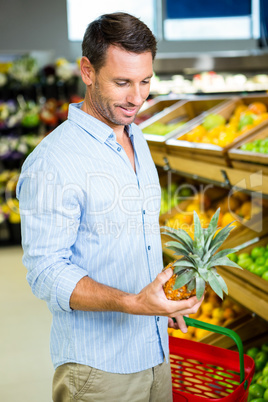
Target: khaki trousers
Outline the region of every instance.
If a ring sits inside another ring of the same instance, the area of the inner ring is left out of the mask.
[[[74,363],[63,364],[56,369],[53,380],[53,402],[68,402],[72,401],[91,402],[172,402],[172,386],[170,365],[165,362],[153,368],[131,374],[117,374],[105,372],[88,366]]]

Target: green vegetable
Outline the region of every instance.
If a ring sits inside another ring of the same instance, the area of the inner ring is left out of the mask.
[[[249,385],[249,395],[256,398],[262,398],[264,394],[265,390],[262,386],[256,383]]]
[[[38,114],[34,114],[28,113],[30,114],[25,114],[25,115],[22,119],[21,124],[25,127],[30,127],[28,128],[34,127],[38,125],[40,121]]]
[[[259,352],[260,350],[260,349],[256,347],[251,347],[253,348],[248,349],[246,353],[246,354],[254,359],[255,359],[255,358]]]
[[[218,114],[210,114],[204,118],[202,125],[207,131],[212,130],[212,129],[221,125],[225,125],[226,121],[224,117]]]
[[[254,116],[256,115],[252,114],[247,114],[249,115],[244,115],[240,120],[238,126],[238,131],[242,130],[245,126],[252,125],[254,122]]]
[[[254,360],[255,360],[255,366],[257,370],[262,370],[265,366],[268,360],[268,353],[264,351],[259,351],[256,356]]]

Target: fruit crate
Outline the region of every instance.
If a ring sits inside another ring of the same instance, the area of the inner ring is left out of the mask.
[[[226,98],[220,97],[202,97],[202,99],[183,100],[179,101],[161,112],[153,116],[149,119],[140,124],[139,127],[142,130],[146,130],[150,126],[155,123],[167,125],[174,123],[186,122],[181,126],[164,135],[150,134],[143,133],[150,147],[150,144],[164,144],[167,140],[175,135],[179,135],[181,130],[188,126],[189,122],[202,119],[201,116],[209,110],[212,111],[217,110],[219,105],[226,103]]]
[[[242,224],[232,230],[228,238],[224,243],[224,248],[230,248],[239,246],[242,244],[252,241],[257,238],[262,238],[268,234],[268,217],[267,213],[266,206],[262,213],[255,215],[246,225]]]
[[[267,336],[268,330],[268,323],[259,317],[249,312],[245,312],[229,323],[223,326],[234,331],[238,334],[245,345],[251,343],[253,339],[260,338]],[[199,342],[228,349],[235,349],[235,342],[231,338],[223,336],[223,335],[211,332],[203,338],[199,340]],[[252,332],[252,328],[254,328],[254,332]]]
[[[193,142],[179,139],[202,123],[204,114],[202,118],[191,122],[186,126],[181,129],[179,133],[175,133],[172,137],[168,138],[166,142],[167,151],[168,153],[190,159],[194,159],[226,166],[232,166],[228,156],[228,151],[242,141],[252,136],[255,132],[263,127],[268,126],[268,119],[262,122],[256,126],[246,131],[242,134],[238,136],[229,144],[224,147],[221,147],[217,145]],[[226,102],[215,110],[209,110],[207,114],[215,113],[223,116],[228,121],[231,117],[238,106],[243,105],[248,105],[256,100],[264,103],[268,110],[268,96],[248,96],[246,97],[235,97],[231,98]]]
[[[266,175],[268,175],[268,154],[252,152],[250,151],[241,150],[240,147],[245,144],[253,141],[268,138],[268,124],[267,126],[260,128],[257,132],[236,144],[235,146],[228,151],[228,156],[232,167],[243,170],[254,172],[261,170]]]
[[[248,283],[252,285],[258,290],[265,294],[268,298],[268,282],[257,275],[251,272],[246,269],[240,270],[238,269],[234,271],[233,269],[229,267],[225,267],[224,269],[240,278],[245,282],[245,287],[247,283]],[[257,237],[254,242],[249,245],[246,245],[249,243],[245,243],[245,247],[240,250],[237,254],[238,255],[239,255],[243,253],[250,253],[255,247],[259,247],[268,245],[268,237],[267,235],[259,239],[258,237]]]
[[[154,99],[149,100],[145,107],[141,109],[139,113],[137,115],[135,120],[135,124],[139,125],[155,115],[156,114],[162,112],[167,108],[173,105],[181,100],[182,99],[178,97],[160,96],[159,97],[155,97]]]

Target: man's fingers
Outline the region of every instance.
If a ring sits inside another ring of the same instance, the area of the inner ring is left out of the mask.
[[[183,315],[178,315],[174,318],[176,318],[177,327],[184,333],[187,333],[188,329],[183,317]]]
[[[173,316],[175,316],[175,314],[178,314],[186,316],[186,315],[193,314],[197,313],[203,300],[203,296],[199,301],[195,296],[190,298],[189,299],[176,302],[175,302],[171,302],[174,303],[174,306]],[[177,305],[175,305],[175,303],[177,303]]]

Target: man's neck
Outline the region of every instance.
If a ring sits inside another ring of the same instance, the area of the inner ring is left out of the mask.
[[[81,110],[90,115],[103,122],[113,129],[114,132],[118,141],[123,140],[126,135],[128,136],[127,132],[125,132],[125,126],[123,125],[117,125],[105,120],[101,115],[99,115],[92,104],[89,94],[86,92],[85,98],[83,103],[81,107]]]

